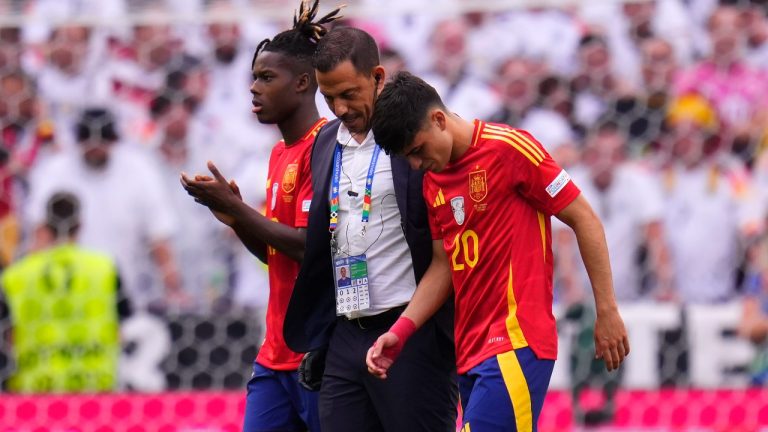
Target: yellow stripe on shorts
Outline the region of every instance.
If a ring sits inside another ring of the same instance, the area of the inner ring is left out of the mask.
[[[515,420],[518,432],[531,432],[533,429],[533,416],[531,402],[530,393],[526,379],[514,350],[497,355],[497,360],[514,409]]]

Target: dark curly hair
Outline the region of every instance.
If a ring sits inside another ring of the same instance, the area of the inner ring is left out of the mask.
[[[302,0],[299,9],[293,19],[293,27],[276,35],[271,39],[265,39],[258,44],[251,65],[252,69],[259,54],[263,52],[275,52],[284,54],[297,60],[297,64],[302,65],[302,72],[308,72],[313,80],[312,67],[312,59],[319,41],[327,32],[324,26],[340,18],[339,12],[343,6],[335,9],[326,15],[315,21],[320,0],[314,0],[310,6],[309,0]]]

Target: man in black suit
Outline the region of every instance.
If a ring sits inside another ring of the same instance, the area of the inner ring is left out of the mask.
[[[322,429],[332,431],[454,431],[457,401],[451,300],[428,324],[416,331],[402,350],[398,363],[389,371],[388,380],[380,380],[367,373],[365,355],[372,343],[396,321],[411,297],[432,256],[432,244],[422,192],[422,173],[410,169],[405,159],[380,155],[370,130],[370,119],[377,92],[384,86],[385,71],[379,63],[378,49],[371,35],[355,28],[336,28],[320,39],[314,61],[319,88],[330,108],[339,119],[323,128],[316,139],[311,162],[314,196],[311,206],[304,259],[287,312],[284,333],[287,344],[297,352],[327,350],[319,398]],[[356,278],[363,281],[350,296],[346,287],[341,298],[334,288],[335,273],[343,265],[355,265]]]

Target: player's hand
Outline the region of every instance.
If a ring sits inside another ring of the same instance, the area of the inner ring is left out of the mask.
[[[235,218],[233,215],[235,208],[242,203],[242,197],[238,186],[234,180],[227,181],[214,164],[209,161],[208,167],[213,177],[205,175],[195,175],[192,180],[183,172],[180,179],[182,186],[195,201],[209,208],[216,218],[226,225],[232,226],[235,222]]]
[[[627,333],[622,319],[619,314],[618,308],[608,312],[598,313],[595,323],[594,336],[596,351],[596,358],[602,358],[605,362],[607,370],[610,371],[617,369],[629,353],[630,349]]]
[[[374,344],[368,351],[366,357],[366,362],[369,373],[381,379],[386,379],[388,370],[394,362],[399,352],[396,348],[400,342],[398,336],[394,333],[390,332],[386,332],[378,338]]]

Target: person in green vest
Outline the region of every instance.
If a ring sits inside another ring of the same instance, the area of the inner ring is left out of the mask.
[[[127,314],[127,307],[119,301],[119,280],[114,261],[107,255],[82,249],[75,244],[80,223],[79,200],[70,193],[60,192],[53,195],[48,202],[45,227],[47,244],[43,249],[31,253],[7,268],[0,277],[4,299],[10,312],[15,370],[6,384],[8,390],[21,393],[99,392],[115,390],[117,383],[117,367],[120,350],[119,337],[119,316]]]

